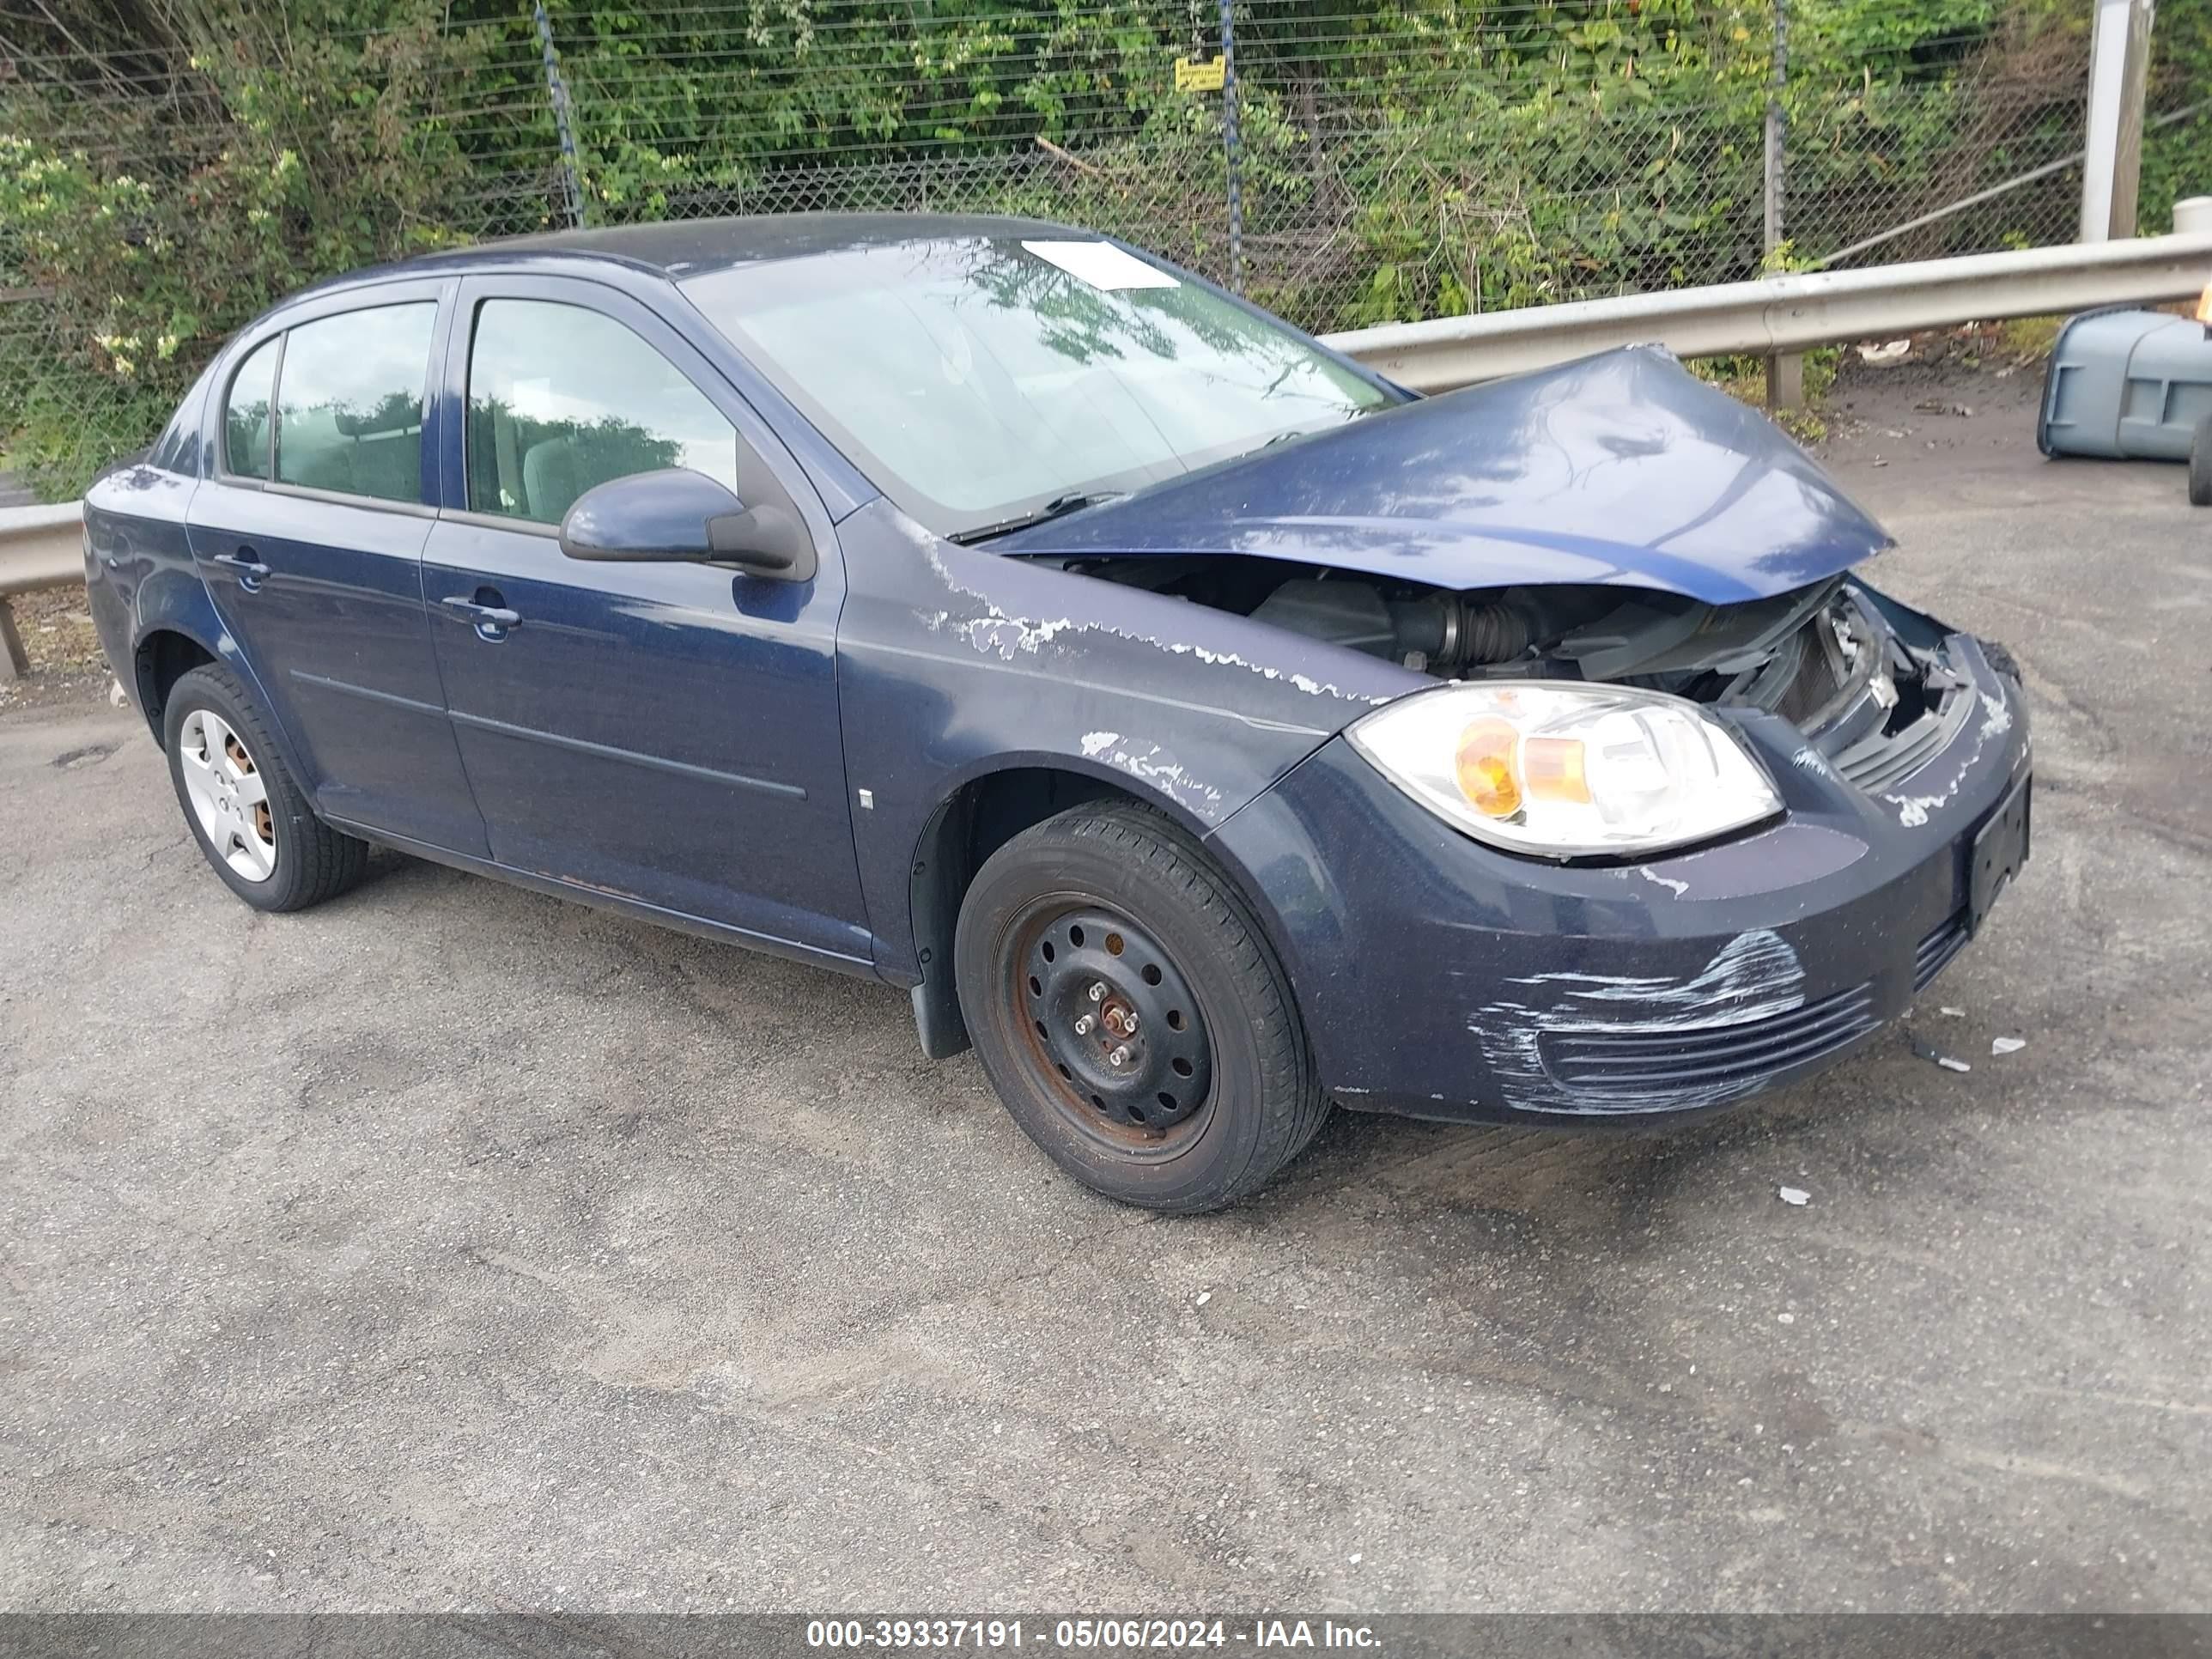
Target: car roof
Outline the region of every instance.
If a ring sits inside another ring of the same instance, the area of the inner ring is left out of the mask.
[[[1012,237],[1093,238],[1097,234],[1044,221],[1000,216],[884,212],[880,213],[810,213],[726,217],[554,231],[496,240],[347,274],[308,292],[361,282],[502,266],[547,256],[609,261],[678,280],[740,264],[785,259],[860,247],[927,241]]]

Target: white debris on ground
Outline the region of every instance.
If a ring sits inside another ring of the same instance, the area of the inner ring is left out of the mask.
[[[1943,1016],[1952,1018],[1965,1018],[1966,1012],[1964,1008],[1948,1006],[1943,1006],[1939,1008],[1939,1012]]]
[[[1994,1055],[2002,1055],[2017,1052],[2026,1046],[2024,1039],[2008,1036],[1999,1036],[1992,1039],[1990,1053]]]
[[[1806,1190],[1783,1185],[1778,1188],[1778,1196],[1782,1202],[1795,1206],[1805,1206],[1809,1201],[1809,1194]]]
[[[1972,1072],[1971,1065],[1936,1048],[1915,1034],[1908,1032],[1907,1036],[1911,1052],[1917,1057],[1932,1062],[1948,1070],[1963,1073]]]

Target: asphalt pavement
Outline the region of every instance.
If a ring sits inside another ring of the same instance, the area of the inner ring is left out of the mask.
[[[1667,1135],[1467,1130],[1340,1115],[1279,1187],[1225,1216],[1159,1220],[1098,1201],[1057,1175],[999,1108],[972,1059],[926,1063],[898,992],[734,951],[386,854],[360,891],[296,918],[249,912],[204,869],[138,717],[81,696],[0,713],[0,1607],[14,1608],[573,1608],[2207,1609],[2212,1598],[2212,1344],[2205,1243],[2212,1217],[2212,514],[2187,507],[2179,468],[2038,459],[2027,377],[1911,378],[1855,381],[1832,461],[1901,540],[1871,574],[1904,598],[2014,648],[2033,699],[2039,787],[2033,863],[1909,1024],[1972,1071],[1916,1058],[1902,1030],[1828,1077]]]

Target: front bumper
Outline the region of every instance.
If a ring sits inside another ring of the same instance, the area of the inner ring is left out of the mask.
[[[1780,718],[1751,714],[1735,722],[1784,795],[1785,815],[1771,827],[1703,849],[1627,866],[1553,866],[1505,854],[1463,836],[1416,805],[1337,738],[1220,828],[1213,842],[1261,896],[1304,1016],[1323,1085],[1347,1107],[1459,1121],[1635,1119],[1718,1107],[1834,1062],[1900,1014],[1967,940],[1973,838],[2030,763],[2026,713],[2014,684],[1996,673],[1970,636],[1950,635],[1946,654],[1972,683],[1971,715],[1908,776],[1869,791],[1848,783]]]

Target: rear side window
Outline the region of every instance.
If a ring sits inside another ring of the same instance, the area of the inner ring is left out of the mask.
[[[288,335],[280,387],[276,472],[279,483],[386,501],[422,501],[421,458],[425,390],[436,304],[426,301],[353,312],[301,325]]]
[[[270,477],[270,420],[275,370],[282,336],[273,337],[251,353],[233,378],[226,403],[223,435],[225,470],[240,477],[266,480]]]
[[[471,351],[465,451],[471,511],[556,526],[579,495],[599,484],[633,474],[673,467],[694,469],[738,489],[738,437],[734,427],[679,370],[626,326],[594,311],[553,301],[492,299],[479,307]]]

